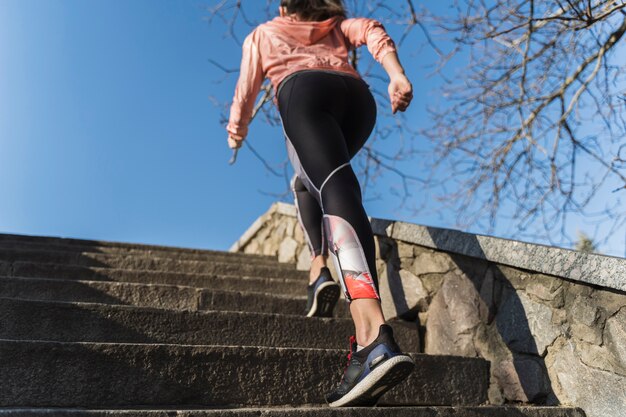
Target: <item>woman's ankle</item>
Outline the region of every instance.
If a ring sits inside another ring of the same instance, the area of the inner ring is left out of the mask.
[[[350,309],[355,325],[357,343],[361,346],[365,347],[372,343],[378,336],[381,324],[385,324],[384,317],[379,299],[356,299],[351,301]]]
[[[326,267],[326,257],[322,255],[318,255],[312,260],[311,264],[309,280],[309,284],[312,284],[319,276],[321,272],[322,268]]]

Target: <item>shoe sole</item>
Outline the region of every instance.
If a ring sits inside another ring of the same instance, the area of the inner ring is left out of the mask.
[[[325,282],[319,286],[314,297],[313,305],[307,315],[307,317],[332,317],[333,310],[339,298],[339,285],[334,282]]]
[[[387,360],[372,370],[368,375],[341,398],[329,404],[330,407],[354,406],[374,406],[382,395],[397,385],[408,377],[414,369],[415,365],[412,359],[406,355],[398,355]]]

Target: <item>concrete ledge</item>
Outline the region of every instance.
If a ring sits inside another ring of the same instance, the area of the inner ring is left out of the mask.
[[[423,226],[404,222],[393,222],[387,235],[391,238],[427,247],[486,260],[493,262],[604,287],[626,291],[626,259],[587,253],[543,245],[467,233],[455,230]]]
[[[271,205],[269,210],[258,218],[253,223],[235,243],[229,248],[229,252],[238,252],[240,248],[246,245],[251,238],[263,227],[267,220],[271,218],[274,213],[296,218],[297,214],[295,206],[293,205],[281,202],[276,202]]]
[[[585,283],[626,292],[626,259],[582,252],[543,245],[462,232],[457,230],[432,227],[405,222],[374,218],[370,218],[374,234],[430,248],[480,259]],[[235,251],[244,246],[274,213],[296,217],[296,210],[294,205],[279,202],[273,204],[267,212],[259,218],[229,250]]]

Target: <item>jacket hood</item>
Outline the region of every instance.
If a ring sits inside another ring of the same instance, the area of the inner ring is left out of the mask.
[[[266,23],[266,27],[279,32],[296,40],[300,43],[307,45],[313,44],[328,35],[343,18],[342,16],[334,16],[328,19],[321,21],[301,21],[288,16],[282,17],[278,16]]]

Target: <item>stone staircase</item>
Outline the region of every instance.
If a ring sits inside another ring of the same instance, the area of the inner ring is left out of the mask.
[[[490,364],[482,359],[410,353],[418,366],[409,379],[385,395],[376,408],[327,408],[323,395],[339,381],[346,359],[348,336],[354,332],[345,303],[339,303],[334,319],[304,318],[306,272],[296,270],[294,265],[277,263],[276,258],[214,251],[54,238],[0,235],[0,415],[5,416],[285,416],[370,416],[453,417],[488,416],[583,417],[581,409],[521,406],[493,407],[486,405]],[[418,330],[409,323],[393,322],[397,342],[408,352],[419,351]]]

